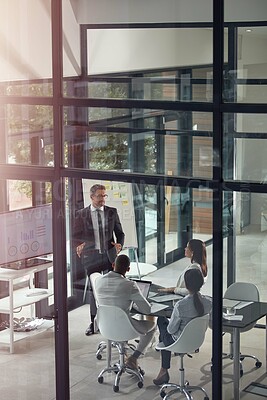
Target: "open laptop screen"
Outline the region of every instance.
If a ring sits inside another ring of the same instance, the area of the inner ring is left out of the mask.
[[[151,281],[147,281],[141,280],[132,279],[137,285],[139,288],[144,297],[147,298],[149,293],[150,287],[152,282]]]

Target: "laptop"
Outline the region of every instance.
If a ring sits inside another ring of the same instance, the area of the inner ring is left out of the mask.
[[[134,279],[130,279],[132,280],[136,283],[139,289],[143,295],[147,300],[149,292],[152,282],[150,281],[140,280]]]
[[[150,281],[146,281],[142,280],[132,279],[137,285],[139,289],[145,298],[148,299],[149,292],[152,282]],[[148,301],[151,305],[151,310],[150,314],[154,314],[164,309],[168,308],[168,305],[164,304],[160,304],[155,302]]]

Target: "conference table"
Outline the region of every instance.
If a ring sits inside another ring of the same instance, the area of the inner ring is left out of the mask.
[[[149,263],[137,262],[131,262],[130,265],[130,270],[126,273],[126,277],[131,278],[129,277],[134,277],[141,278],[153,272],[157,271],[157,267],[154,265]]]
[[[266,318],[266,327],[267,325],[267,303],[263,302],[248,302],[244,307],[240,308],[236,308],[236,315],[241,315],[243,316],[242,320],[238,320],[234,319],[234,315],[230,320],[223,318],[223,329],[230,328],[233,330],[233,368],[234,390],[234,400],[240,400],[240,364],[239,360],[240,352],[240,335],[241,331],[253,323],[265,316]],[[266,364],[267,366],[267,329],[266,331],[265,346],[265,350]]]
[[[240,355],[240,334],[242,330],[246,328],[250,325],[257,322],[260,318],[266,317],[266,326],[267,328],[267,303],[263,302],[243,302],[240,299],[240,303],[244,303],[242,308],[236,308],[234,317],[228,317],[232,319],[227,319],[223,318],[222,327],[223,329],[230,328],[233,330],[233,362],[234,400],[240,400],[240,363],[239,359]],[[172,302],[166,302],[166,306],[168,304],[168,308],[157,313],[157,316],[162,315],[170,317],[173,307]],[[266,367],[267,365],[267,330],[266,328],[265,344],[265,349]],[[242,316],[242,320],[235,319],[237,315]],[[159,286],[151,284],[155,289]],[[151,299],[153,302],[153,297]]]

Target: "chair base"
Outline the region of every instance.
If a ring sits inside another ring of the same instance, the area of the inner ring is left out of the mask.
[[[193,397],[191,396],[191,392],[196,391],[201,391],[204,395],[204,400],[209,400],[209,398],[205,389],[199,386],[190,386],[188,381],[185,380],[184,362],[183,364],[185,354],[178,354],[180,357],[180,365],[179,369],[180,377],[180,382],[179,384],[171,383],[167,383],[162,385],[160,391],[160,396],[164,399],[162,400],[166,400],[175,393],[179,392],[183,394],[186,398],[188,400],[193,400]],[[167,394],[165,390],[171,388],[173,389],[168,392]]]
[[[167,400],[169,397],[178,392],[183,393],[187,400],[191,400],[194,398],[191,396],[191,392],[196,391],[201,391],[204,395],[204,400],[209,400],[209,398],[204,388],[198,386],[194,386],[186,385],[187,384],[182,385],[171,383],[167,383],[163,385],[162,386],[160,390],[160,396],[164,399],[162,400]],[[170,388],[174,388],[172,390],[167,393],[166,394],[165,390]]]
[[[143,372],[140,368],[137,370],[129,368],[126,366],[125,361],[126,350],[125,343],[119,342],[112,342],[112,345],[118,349],[119,351],[119,362],[114,364],[113,366],[108,366],[101,371],[98,376],[98,381],[99,383],[103,383],[104,379],[103,375],[107,372],[109,373],[111,372],[115,372],[116,374],[113,386],[114,393],[119,391],[119,385],[121,377],[123,373],[127,373],[136,376],[138,380],[137,384],[139,388],[143,388]]]
[[[240,377],[242,377],[244,372],[243,373],[243,368],[242,361],[246,358],[250,358],[255,360],[255,366],[256,368],[260,368],[262,366],[262,362],[255,356],[254,355],[242,354],[241,352],[239,357],[240,363]],[[228,359],[232,360],[234,359],[233,350],[233,343],[232,339],[229,343],[230,348],[230,352],[228,353],[223,353],[223,359]]]
[[[98,345],[96,353],[96,358],[99,360],[103,359],[102,358],[102,354],[107,348],[107,342],[103,341],[101,341]],[[136,346],[133,344],[130,343],[125,347],[128,348],[132,351],[134,351],[136,350]],[[117,348],[118,352],[119,350],[117,344],[117,342],[111,342],[111,347]]]

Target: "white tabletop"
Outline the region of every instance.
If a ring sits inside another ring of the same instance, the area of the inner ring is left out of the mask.
[[[157,270],[157,268],[155,265],[146,263],[138,262],[138,266],[137,268],[137,262],[131,262],[130,265],[130,271],[126,273],[126,276],[129,277],[139,277],[139,275],[138,268],[139,266],[140,274],[141,277],[153,272]]]

